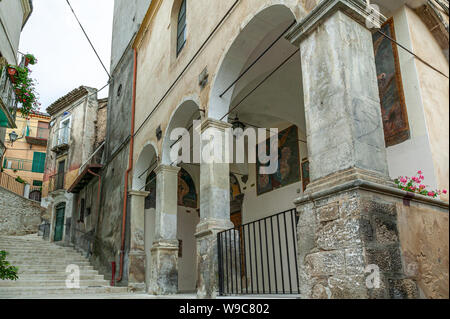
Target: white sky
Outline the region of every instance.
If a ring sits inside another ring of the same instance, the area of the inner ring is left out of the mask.
[[[23,53],[32,53],[38,59],[38,63],[31,67],[32,72],[31,77],[37,80],[37,89],[42,105],[39,110],[43,111],[56,100],[81,85],[85,85],[99,89],[107,83],[108,77],[86,39],[65,0],[33,0],[34,9],[31,16],[22,32],[19,49]],[[112,27],[114,0],[69,0],[79,19],[109,72],[111,49]],[[99,93],[99,98],[108,97],[108,87]]]

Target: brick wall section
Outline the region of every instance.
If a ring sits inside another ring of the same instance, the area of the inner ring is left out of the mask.
[[[38,231],[38,227],[41,223],[41,216],[46,212],[42,207],[41,209],[40,203],[34,202],[0,187],[0,235],[15,236],[37,233]]]

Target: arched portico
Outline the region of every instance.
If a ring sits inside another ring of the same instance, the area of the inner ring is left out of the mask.
[[[155,230],[155,214],[154,209],[146,209],[145,203],[146,199],[151,195],[148,191],[148,181],[147,177],[151,174],[152,170],[158,163],[158,154],[156,146],[149,142],[144,147],[141,151],[135,166],[132,183],[132,190],[128,192],[131,198],[130,221],[130,239],[129,262],[129,286],[139,289],[143,289],[149,286],[150,282],[150,269],[147,265],[151,265],[151,248],[153,243]]]

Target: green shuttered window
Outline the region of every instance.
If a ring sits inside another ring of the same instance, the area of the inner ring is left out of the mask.
[[[44,153],[35,152],[33,157],[32,172],[37,173],[44,173],[45,167],[46,154]]]

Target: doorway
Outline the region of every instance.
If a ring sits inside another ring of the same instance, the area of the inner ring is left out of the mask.
[[[65,212],[65,204],[60,204],[56,207],[55,228],[54,241],[57,242],[62,241],[63,237],[64,228]]]

